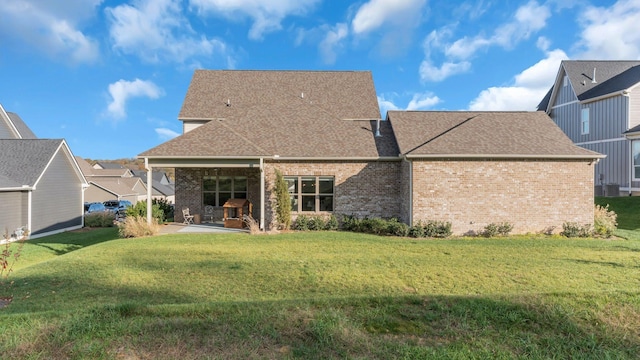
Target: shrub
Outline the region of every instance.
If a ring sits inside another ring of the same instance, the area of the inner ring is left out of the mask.
[[[394,236],[405,237],[409,235],[410,227],[406,224],[401,222],[400,223],[398,219],[395,218],[391,218],[387,223],[387,233]]]
[[[275,206],[276,218],[278,222],[280,227],[285,230],[290,228],[291,222],[291,200],[288,189],[288,185],[280,171],[276,169],[275,171],[276,179],[275,178],[274,192],[276,197]]]
[[[252,217],[248,216],[243,219],[243,221],[247,226],[250,232],[250,234],[254,235],[257,234],[262,233],[262,230],[260,228],[259,222]]]
[[[451,227],[451,223],[442,221],[428,221],[426,225],[424,225],[424,236],[427,237],[446,238],[452,234]]]
[[[307,216],[303,215],[298,215],[292,226],[293,230],[304,231],[308,231],[309,229],[309,219]]]
[[[21,254],[25,242],[28,237],[29,233],[25,226],[10,234],[8,229],[5,229],[2,239],[4,243],[2,251],[0,251],[0,284],[10,287],[14,282],[4,283],[12,272],[15,262],[17,262]],[[17,241],[18,243],[17,247],[11,244]]]
[[[582,225],[578,223],[574,222],[566,222],[562,224],[563,230],[560,235],[571,238],[572,237],[587,237],[592,236],[593,232],[590,224]]]
[[[501,223],[491,223],[484,227],[484,230],[481,234],[485,237],[494,237],[498,235],[506,236],[513,230],[513,225],[507,222]]]
[[[139,201],[133,206],[127,208],[126,213],[127,217],[141,217],[146,218],[147,212],[147,203],[144,201]],[[161,208],[161,204],[154,204],[152,200],[152,218],[158,223],[163,223],[165,220],[164,212]]]
[[[343,214],[342,219],[341,229],[345,231],[360,232],[360,219],[353,215],[344,215]]]
[[[140,216],[128,216],[124,221],[118,224],[118,228],[119,236],[123,238],[129,238],[136,237],[149,236],[156,235],[159,231],[159,225],[156,219],[153,217],[151,224],[148,225],[146,217]]]
[[[325,228],[325,223],[324,219],[320,216],[313,216],[308,218],[308,229],[313,231],[324,230]]]
[[[324,228],[325,230],[334,231],[338,229],[339,227],[339,223],[336,217],[332,214],[327,220]]]
[[[360,223],[360,232],[371,234],[380,235],[387,235],[387,224],[385,220],[378,218],[364,218]]]
[[[105,211],[107,212],[95,212],[84,215],[84,227],[110,227],[114,226],[115,214],[111,212]]]
[[[596,204],[594,214],[594,231],[597,235],[609,238],[617,228],[617,214],[613,211],[608,209],[608,204],[604,207],[597,205]]]
[[[163,221],[173,221],[174,217],[174,205],[169,202],[165,199],[152,199],[152,214],[154,213],[153,206],[157,205],[160,210],[162,211],[163,215]],[[145,210],[145,214],[146,216],[146,212]]]
[[[424,226],[421,221],[417,221],[419,222],[413,225],[409,230],[409,236],[416,238],[426,237],[425,236]]]

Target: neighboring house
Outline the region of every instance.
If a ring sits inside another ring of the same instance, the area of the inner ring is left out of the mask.
[[[134,204],[139,201],[146,201],[146,184],[139,177],[134,177],[132,171],[121,166],[106,168],[101,167],[97,168],[93,167],[84,159],[77,157],[76,160],[80,167],[90,186],[85,192],[85,202],[103,202],[109,200],[127,200]]]
[[[175,189],[174,185],[164,171],[153,171],[152,176],[152,199],[161,199],[165,200],[169,203],[173,204],[175,201]],[[134,176],[140,178],[143,183],[147,184],[147,172],[142,170],[132,170]]]
[[[618,190],[630,193],[640,191],[640,124],[640,61],[572,61],[566,60],[561,63],[555,82],[545,97],[538,106],[538,110],[545,111],[571,139],[577,145],[607,155],[595,167],[595,187],[597,195],[616,195]]]
[[[431,220],[451,221],[454,234],[478,232],[491,222],[511,222],[518,233],[544,231],[560,227],[566,221],[593,223],[593,164],[602,155],[575,146],[543,112],[389,112],[386,122],[381,120],[371,72],[350,71],[219,71],[198,70],[194,74],[179,115],[184,134],[140,154],[149,169],[175,167],[176,208],[189,207],[191,214],[202,214],[206,205],[212,205],[217,211],[213,218],[222,218],[222,207],[229,198],[246,198],[254,205],[252,217],[259,219],[262,229],[275,226],[274,198],[275,169],[282,173],[289,185],[294,217],[300,214],[341,214],[362,217],[395,217],[408,224]],[[181,221],[180,212],[176,212],[176,221]]]
[[[31,239],[83,227],[83,191],[88,185],[65,140],[61,139],[38,139],[17,114],[6,112],[0,105],[0,179],[0,225],[2,232],[14,233],[17,229],[25,227],[29,232]]]

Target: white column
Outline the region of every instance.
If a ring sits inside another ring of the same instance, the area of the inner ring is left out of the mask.
[[[149,164],[148,162],[148,158],[145,158],[145,166],[147,170],[147,180],[146,184],[147,188],[147,223],[150,224],[152,223],[152,168]]]
[[[260,199],[261,203],[260,208],[260,228],[261,230],[265,230],[265,223],[264,225],[265,217],[265,180],[264,159],[260,157]]]

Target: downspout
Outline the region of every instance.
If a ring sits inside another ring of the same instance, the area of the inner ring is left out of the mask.
[[[147,222],[150,226],[152,223],[152,185],[151,180],[152,182],[152,168],[149,164],[148,162],[148,158],[145,158],[145,168],[147,171]]]
[[[265,223],[264,225],[265,218],[264,213],[265,215],[265,175],[264,164],[264,160],[261,156],[260,161],[260,203],[261,201],[260,210],[260,223],[259,225],[261,230],[265,231]]]
[[[29,236],[30,237],[32,233],[32,210],[33,212],[32,203],[32,196],[33,190],[29,190],[28,193],[28,210],[29,208],[27,219],[27,228]]]
[[[409,226],[413,226],[413,172],[412,165],[413,167],[413,162],[408,160],[405,155],[404,159],[402,160],[406,161],[409,167],[409,177],[408,175],[409,181],[409,211],[408,218]]]
[[[629,143],[628,154],[630,155],[629,176],[629,184],[628,195],[632,197],[632,185],[634,168],[633,157],[633,139]],[[627,127],[630,128],[631,116],[631,99],[629,96],[628,92],[623,92],[623,96],[626,97],[627,103]]]

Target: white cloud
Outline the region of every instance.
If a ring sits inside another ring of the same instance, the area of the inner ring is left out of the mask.
[[[469,105],[469,109],[475,111],[506,111],[510,110],[529,111],[533,111],[554,82],[561,61],[568,58],[566,54],[561,50],[554,50],[546,53],[546,58],[542,60],[515,76],[513,85],[504,87],[491,87],[481,92]]]
[[[341,47],[341,42],[347,37],[348,33],[348,27],[345,23],[340,23],[333,27],[328,29],[324,38],[320,43],[319,46],[320,53],[323,59],[326,64],[331,64],[335,63],[337,55],[336,54],[336,48]]]
[[[105,10],[110,20],[110,36],[113,42],[113,47],[127,54],[134,54],[149,62],[156,62],[163,60],[183,62],[187,59],[197,56],[203,56],[220,55],[222,59],[227,56],[225,43],[217,39],[210,39],[203,35],[197,36],[191,27],[189,22],[182,14],[181,4],[180,0],[138,0],[132,5],[124,4]]]
[[[451,62],[447,62],[443,63],[440,67],[435,66],[428,60],[423,60],[420,66],[419,71],[420,76],[421,80],[426,81],[436,82],[441,81],[453,75],[462,73],[466,72],[470,69],[471,65],[469,62],[465,61],[458,63]]]
[[[284,18],[291,15],[304,15],[314,7],[320,0],[189,0],[190,5],[199,10],[200,13],[205,14],[222,15],[231,19],[237,19],[243,17],[249,17],[254,21],[249,32],[249,38],[256,40],[262,39],[265,34],[271,32],[276,31],[281,29],[281,23]]]
[[[579,40],[577,58],[590,59],[630,59],[640,59],[640,27],[638,23],[640,19],[640,0],[619,0],[610,8],[598,7],[589,7],[578,18],[583,29]]]
[[[419,19],[423,7],[426,3],[426,0],[370,0],[359,8],[352,22],[352,27],[355,34],[360,34],[369,32],[380,28],[387,23],[397,25],[411,23],[416,26],[415,21]]]
[[[180,135],[180,133],[179,133],[167,128],[156,128],[155,131],[158,136],[160,140],[167,141],[172,139]]]
[[[516,11],[512,20],[496,28],[491,36],[478,35],[470,37],[466,36],[452,42],[446,42],[452,36],[453,26],[448,26],[436,31],[432,31],[425,39],[424,43],[425,49],[425,58],[420,67],[420,76],[423,81],[441,81],[453,75],[468,71],[472,65],[469,61],[478,51],[494,46],[498,46],[507,49],[514,46],[519,42],[529,38],[533,34],[544,28],[548,19],[551,15],[548,5],[541,5],[534,1],[529,1],[528,3],[519,7]],[[436,51],[441,51],[445,58],[440,66],[434,65],[433,56]]]
[[[165,94],[164,91],[151,81],[144,81],[137,78],[133,81],[120,80],[108,86],[108,90],[112,100],[108,105],[107,112],[114,118],[122,118],[126,117],[126,104],[129,99],[133,97],[147,97],[152,99],[156,99]]]
[[[74,63],[94,62],[98,59],[99,49],[97,41],[83,33],[79,28],[80,24],[95,15],[96,11],[102,0],[70,0],[62,3],[46,1],[26,0],[18,0],[8,1],[0,1],[0,36],[7,39],[11,39],[22,44],[26,43],[54,58],[65,60],[70,60]]]
[[[412,99],[407,106],[405,110],[424,110],[432,107],[442,101],[432,93],[428,92],[429,93],[418,93],[414,94]]]
[[[377,97],[380,110],[384,118],[386,113],[386,112],[390,110],[425,110],[433,107],[441,102],[441,99],[437,96],[430,92],[424,93],[413,93],[412,98],[406,107],[401,108],[390,99],[387,99],[384,95],[380,95]],[[397,94],[392,94],[391,97],[397,97]]]

